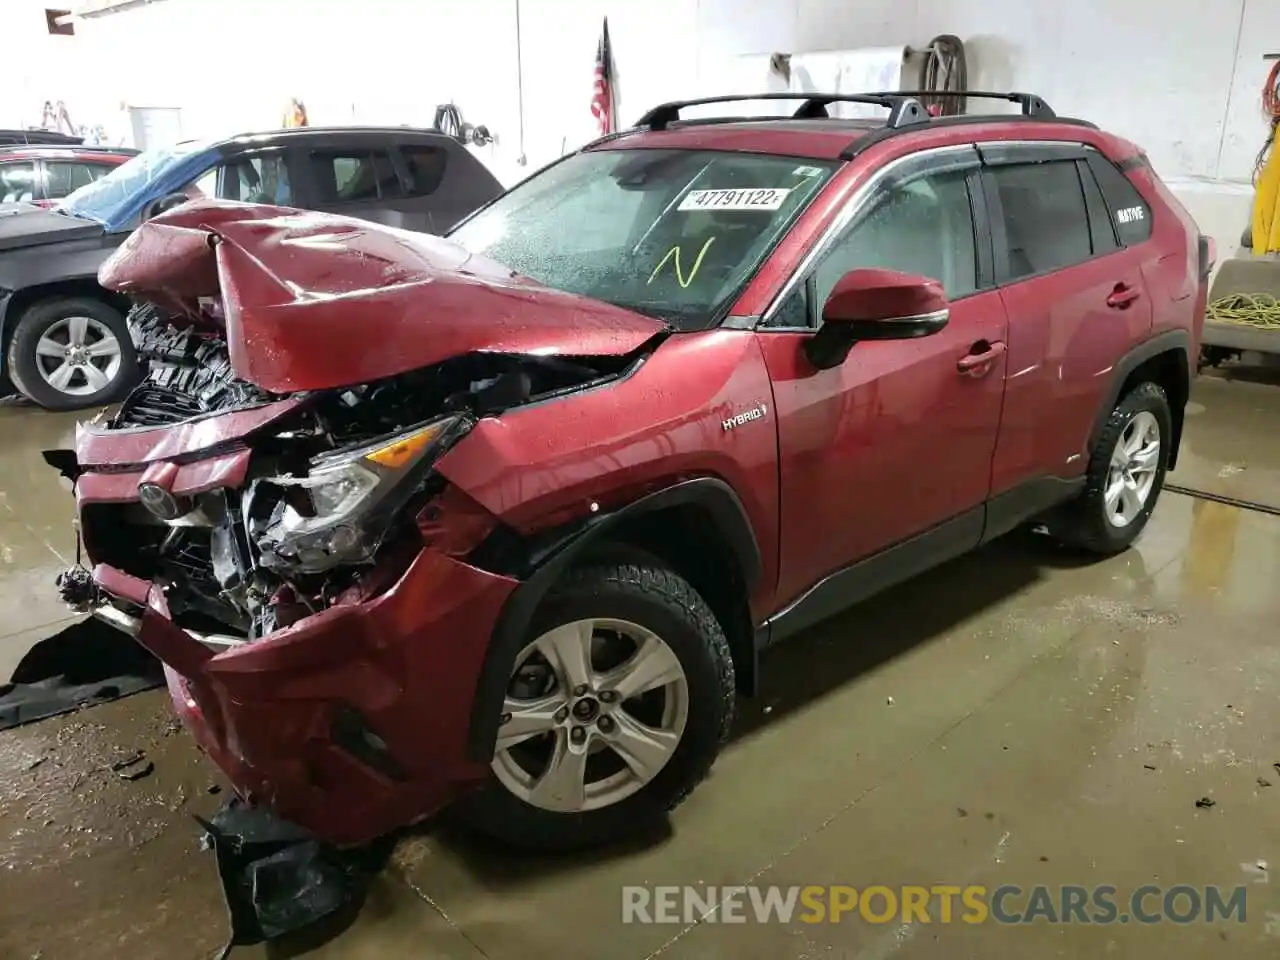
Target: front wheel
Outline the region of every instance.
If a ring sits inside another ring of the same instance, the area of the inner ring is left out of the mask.
[[[706,775],[728,733],[734,703],[734,671],[726,637],[707,604],[684,579],[660,567],[626,564],[583,568],[570,574],[541,608],[524,646],[516,653],[502,713],[489,784],[462,804],[461,814],[479,830],[512,845],[540,851],[563,851],[606,843],[649,828],[688,795]]]
[[[1049,522],[1050,532],[1065,543],[1103,556],[1125,550],[1145,528],[1164,484],[1172,435],[1172,418],[1166,393],[1156,382],[1143,382],[1126,394],[1114,408],[1093,448],[1083,493]]]
[[[34,304],[24,312],[7,347],[8,371],[15,387],[32,401],[49,410],[71,410],[107,404],[121,398],[137,381],[139,372],[135,351],[124,316],[113,307],[101,301],[85,298],[57,298]]]

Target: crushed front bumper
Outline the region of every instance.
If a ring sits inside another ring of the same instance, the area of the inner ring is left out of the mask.
[[[360,602],[340,603],[250,644],[194,635],[172,622],[161,587],[101,564],[93,569],[94,615],[130,634],[162,661],[175,708],[198,742],[250,804],[263,804],[329,844],[357,845],[431,814],[487,777],[487,765],[467,756],[467,743],[473,697],[497,618],[517,581],[485,572],[427,548],[422,550],[388,591]]]

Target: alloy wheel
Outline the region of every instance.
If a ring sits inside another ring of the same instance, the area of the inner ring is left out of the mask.
[[[602,808],[620,802],[643,788],[665,767],[679,745],[688,716],[689,684],[679,660],[671,647],[652,631],[630,621],[594,618],[568,623],[546,632],[524,648],[518,657],[505,701],[492,768],[499,780],[514,796],[535,807],[554,812],[573,813]]]
[[[1153,413],[1144,410],[1137,413],[1120,435],[1111,456],[1104,496],[1105,513],[1108,521],[1113,527],[1126,527],[1138,517],[1147,504],[1154,486],[1160,463],[1162,441],[1159,422]]]
[[[119,374],[122,361],[121,344],[107,325],[94,318],[85,316],[68,316],[55,321],[42,334],[36,344],[36,367],[44,381],[55,390],[70,396],[90,396],[98,393],[114,382]]]

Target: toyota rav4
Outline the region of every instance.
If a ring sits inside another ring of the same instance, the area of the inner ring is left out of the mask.
[[[81,538],[92,564],[60,577],[66,599],[129,633],[164,662],[175,710],[243,797],[335,844],[356,844],[451,804],[480,829],[523,846],[561,849],[613,839],[666,815],[706,774],[729,732],[736,694],[756,689],[759,652],[882,589],[1030,522],[1085,552],[1120,552],[1143,531],[1178,452],[1213,249],[1133,144],[1015,93],[1021,114],[932,119],[913,94],[809,95],[791,117],[680,118],[690,102],[659,106],[629,131],[600,140],[537,173],[438,239],[330,214],[213,200],[188,203],[145,222],[101,269],[102,285],[134,298],[133,336],[151,371],[117,411],[79,429],[74,449],[45,455],[74,483]],[[828,118],[837,100],[878,106],[887,120]]]

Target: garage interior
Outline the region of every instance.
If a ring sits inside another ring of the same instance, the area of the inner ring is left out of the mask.
[[[733,735],[709,777],[657,837],[572,857],[536,858],[479,841],[444,815],[390,837],[363,901],[315,927],[232,956],[344,958],[810,958],[1274,956],[1280,943],[1280,885],[1270,885],[1269,865],[1280,865],[1280,440],[1280,363],[1270,314],[1193,382],[1179,464],[1137,546],[1101,562],[1084,560],[1022,530],[889,591],[764,654],[760,695],[739,701]],[[1268,131],[1258,98],[1280,44],[1280,6],[1272,0],[1087,2],[759,0],[748,9],[724,0],[473,0],[465,8],[403,1],[129,0],[57,12],[20,0],[9,22],[25,24],[0,88],[0,128],[37,127],[45,102],[57,103],[95,143],[143,147],[173,139],[275,129],[291,104],[304,105],[308,123],[430,126],[443,104],[493,136],[469,147],[506,187],[593,138],[592,69],[605,16],[616,62],[616,110],[622,127],[665,99],[718,94],[819,88],[838,57],[900,55],[902,89],[914,88],[931,37],[963,40],[969,89],[1034,90],[1058,109],[1135,140],[1216,246],[1218,264],[1251,263],[1214,296],[1271,294],[1241,239],[1252,209],[1255,160]],[[86,707],[41,719],[15,716],[0,734],[0,957],[21,960],[215,957],[227,938],[226,905],[194,817],[211,817],[230,790],[175,719],[164,688],[101,690],[114,674],[97,660],[130,656],[113,633],[65,609],[53,581],[78,556],[71,495],[41,458],[94,412],[52,413],[10,397],[0,405],[0,684],[79,683]],[[622,923],[620,890],[627,885],[1008,885],[1247,886],[1248,917],[1228,924],[840,924]],[[50,24],[67,16],[75,34],[53,33]]]

